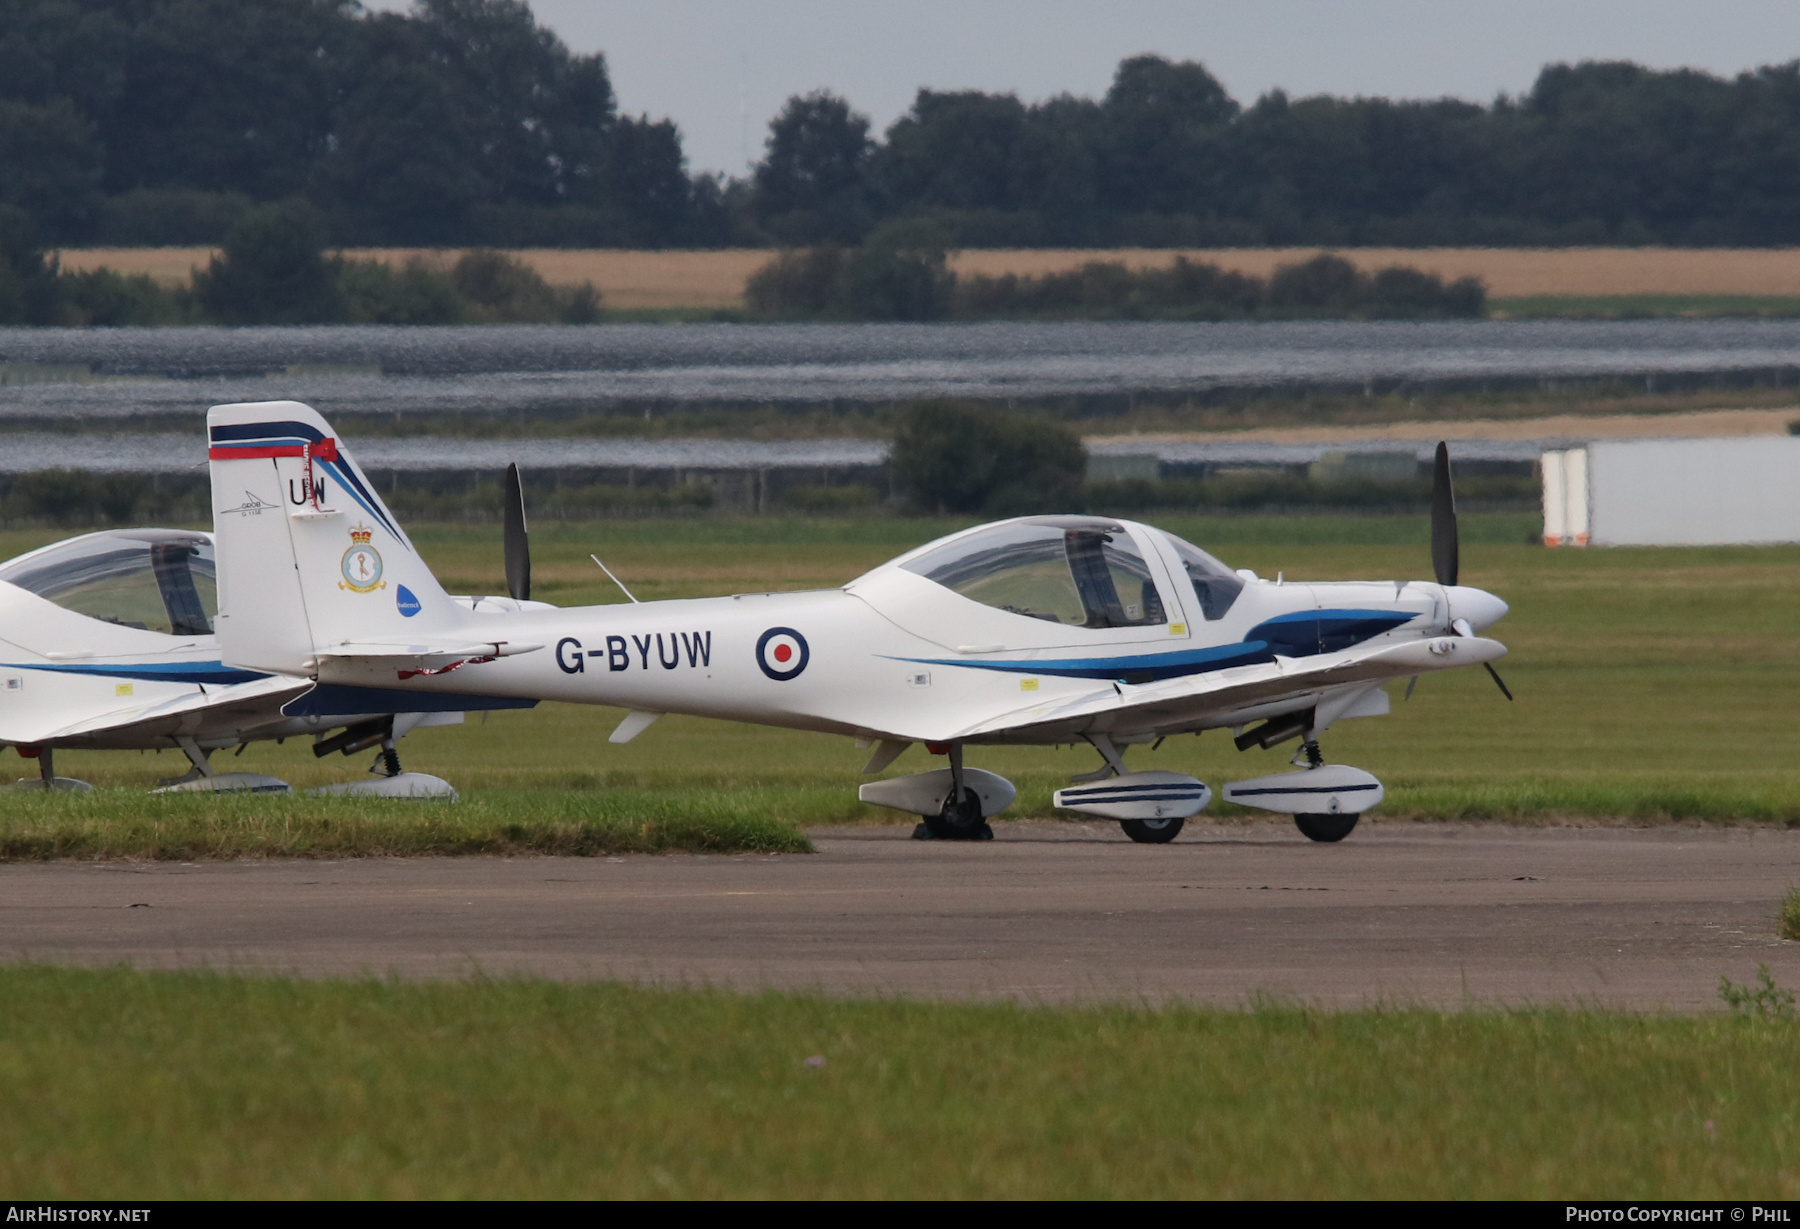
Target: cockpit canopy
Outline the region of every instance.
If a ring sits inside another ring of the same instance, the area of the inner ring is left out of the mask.
[[[0,580],[24,588],[73,612],[110,623],[178,636],[211,635],[218,606],[213,540],[202,532],[162,529],[131,529],[99,532],[67,540],[0,565]]]
[[[1129,531],[1117,522],[1095,517],[1035,517],[986,526],[928,550],[900,566],[982,604],[1032,618],[1091,629],[1138,627],[1165,624],[1169,618],[1151,569]],[[1163,535],[1184,565],[1206,619],[1222,617],[1244,582],[1215,559],[1182,540]]]

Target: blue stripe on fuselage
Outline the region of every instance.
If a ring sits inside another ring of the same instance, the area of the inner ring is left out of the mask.
[[[267,677],[265,673],[224,666],[220,661],[206,662],[160,663],[67,664],[59,663],[0,663],[0,669],[15,669],[149,681],[209,684],[231,684],[253,681]]]
[[[1113,680],[1142,683],[1273,661],[1275,656],[1302,657],[1337,651],[1398,627],[1416,617],[1409,612],[1337,609],[1295,612],[1267,620],[1251,629],[1241,642],[1207,648],[1107,657],[1026,660],[936,659],[897,658],[911,662],[1024,674]]]

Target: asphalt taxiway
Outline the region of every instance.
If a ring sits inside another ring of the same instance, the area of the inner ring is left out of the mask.
[[[1326,1006],[1378,1003],[1578,1003],[1681,1010],[1714,1009],[1720,974],[1745,982],[1765,962],[1782,985],[1800,986],[1800,944],[1778,938],[1774,912],[1800,876],[1800,832],[1754,827],[1545,828],[1368,821],[1341,845],[1313,845],[1284,823],[1196,826],[1170,846],[1134,846],[1112,824],[996,823],[997,840],[978,844],[909,841],[906,826],[816,830],[816,855],[383,859],[170,864],[73,862],[0,865],[0,957],[61,963],[189,966],[320,975],[616,977],[645,982],[1034,1001],[1183,999],[1234,1005],[1265,994]]]

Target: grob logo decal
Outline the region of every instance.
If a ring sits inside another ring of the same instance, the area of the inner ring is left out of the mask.
[[[808,664],[810,653],[806,640],[800,633],[790,628],[776,627],[764,632],[756,645],[757,662],[763,673],[772,680],[788,681],[802,673]]]

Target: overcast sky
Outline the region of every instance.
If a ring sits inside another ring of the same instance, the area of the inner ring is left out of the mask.
[[[677,121],[692,168],[739,174],[760,155],[768,121],[790,95],[828,87],[871,116],[878,133],[908,108],[918,87],[1015,92],[1028,102],[1057,94],[1101,95],[1118,60],[1142,52],[1203,61],[1241,103],[1277,86],[1294,95],[1320,93],[1428,97],[1448,95],[1480,101],[1528,89],[1541,64],[1582,59],[1630,59],[1656,67],[1695,66],[1728,76],[1749,67],[1800,58],[1800,0],[1175,0],[530,0],[537,17],[576,51],[605,51],[621,109]]]

